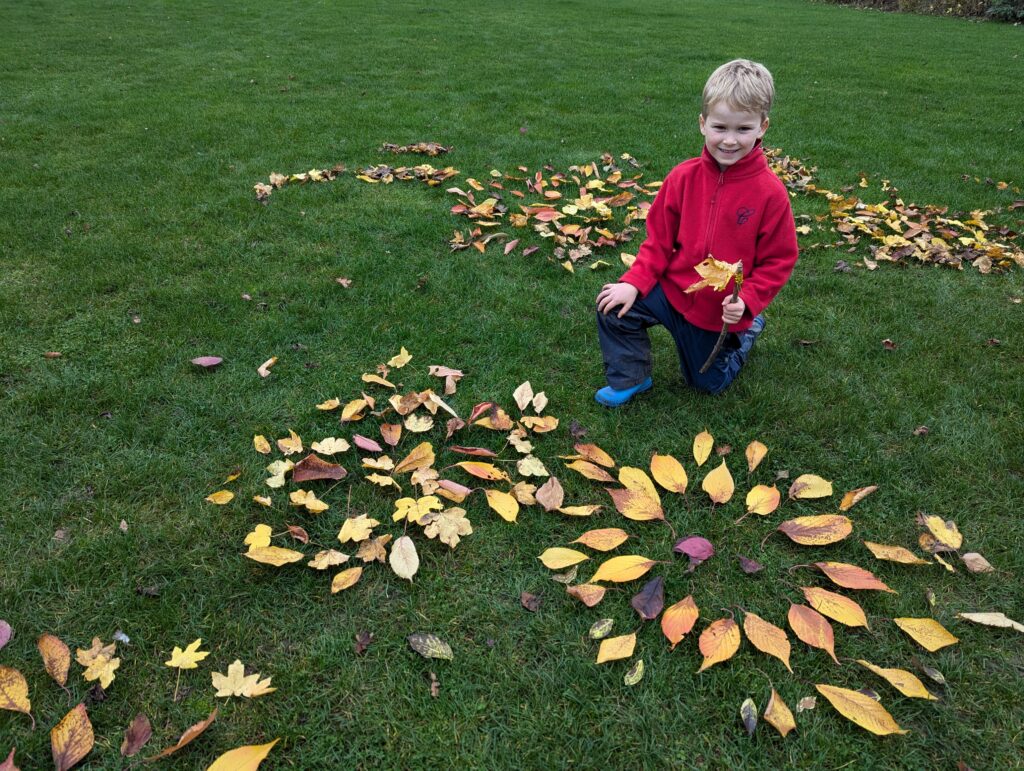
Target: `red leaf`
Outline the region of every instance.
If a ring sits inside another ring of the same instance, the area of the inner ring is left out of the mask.
[[[705,538],[698,536],[691,536],[680,540],[676,543],[673,549],[676,553],[684,554],[688,556],[690,561],[689,568],[690,572],[704,561],[715,555],[715,551],[713,545]]]
[[[511,252],[519,245],[520,239],[514,239],[505,244],[504,250],[504,254],[507,255]]]
[[[497,453],[491,450],[484,448],[452,445],[447,448],[451,451],[462,454],[474,456],[493,457],[497,457]]]

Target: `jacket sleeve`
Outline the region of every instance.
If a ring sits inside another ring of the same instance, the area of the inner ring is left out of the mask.
[[[796,231],[788,194],[783,186],[780,192],[772,197],[765,209],[765,214],[760,223],[752,269],[744,278],[739,294],[746,306],[744,315],[752,319],[762,312],[770,303],[789,279],[797,260],[798,250]]]
[[[646,296],[654,287],[665,272],[669,262],[676,250],[676,236],[679,230],[683,188],[682,179],[683,175],[674,169],[666,178],[649,211],[646,220],[647,237],[641,246],[634,264],[620,277],[619,281],[629,283],[636,287],[642,296]]]

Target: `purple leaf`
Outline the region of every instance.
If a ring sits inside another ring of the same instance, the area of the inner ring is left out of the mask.
[[[664,606],[664,579],[659,576],[647,582],[641,590],[631,599],[630,604],[644,620],[653,620],[660,614]]]
[[[741,569],[747,574],[754,574],[762,570],[763,570],[763,565],[752,559],[747,558],[739,554],[738,558]]]
[[[689,536],[678,541],[673,548],[675,552],[687,555],[690,561],[688,570],[692,571],[699,565],[714,555],[715,551],[713,545],[705,538],[698,536]]]
[[[0,619],[0,650],[9,642],[13,634],[13,631],[9,623],[4,620]]]
[[[353,437],[354,444],[359,448],[367,452],[380,453],[384,451],[380,444],[373,440],[358,434],[354,434]]]
[[[213,356],[201,356],[191,360],[191,363],[198,367],[205,369],[213,369],[220,365],[223,360],[221,357]]]

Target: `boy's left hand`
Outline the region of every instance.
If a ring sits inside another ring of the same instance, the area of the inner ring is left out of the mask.
[[[738,297],[734,302],[731,295],[727,295],[723,300],[722,304],[723,310],[723,322],[730,325],[739,322],[743,315],[746,307],[744,301]]]

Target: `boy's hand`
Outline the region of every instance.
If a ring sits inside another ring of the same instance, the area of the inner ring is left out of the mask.
[[[617,315],[620,319],[629,311],[639,294],[639,290],[631,284],[624,282],[612,284],[605,284],[597,297],[597,310],[605,315],[610,311],[621,305],[622,308]]]
[[[723,321],[727,324],[735,324],[741,319],[746,308],[744,301],[738,297],[734,302],[731,295],[727,295],[722,302],[723,312]]]

